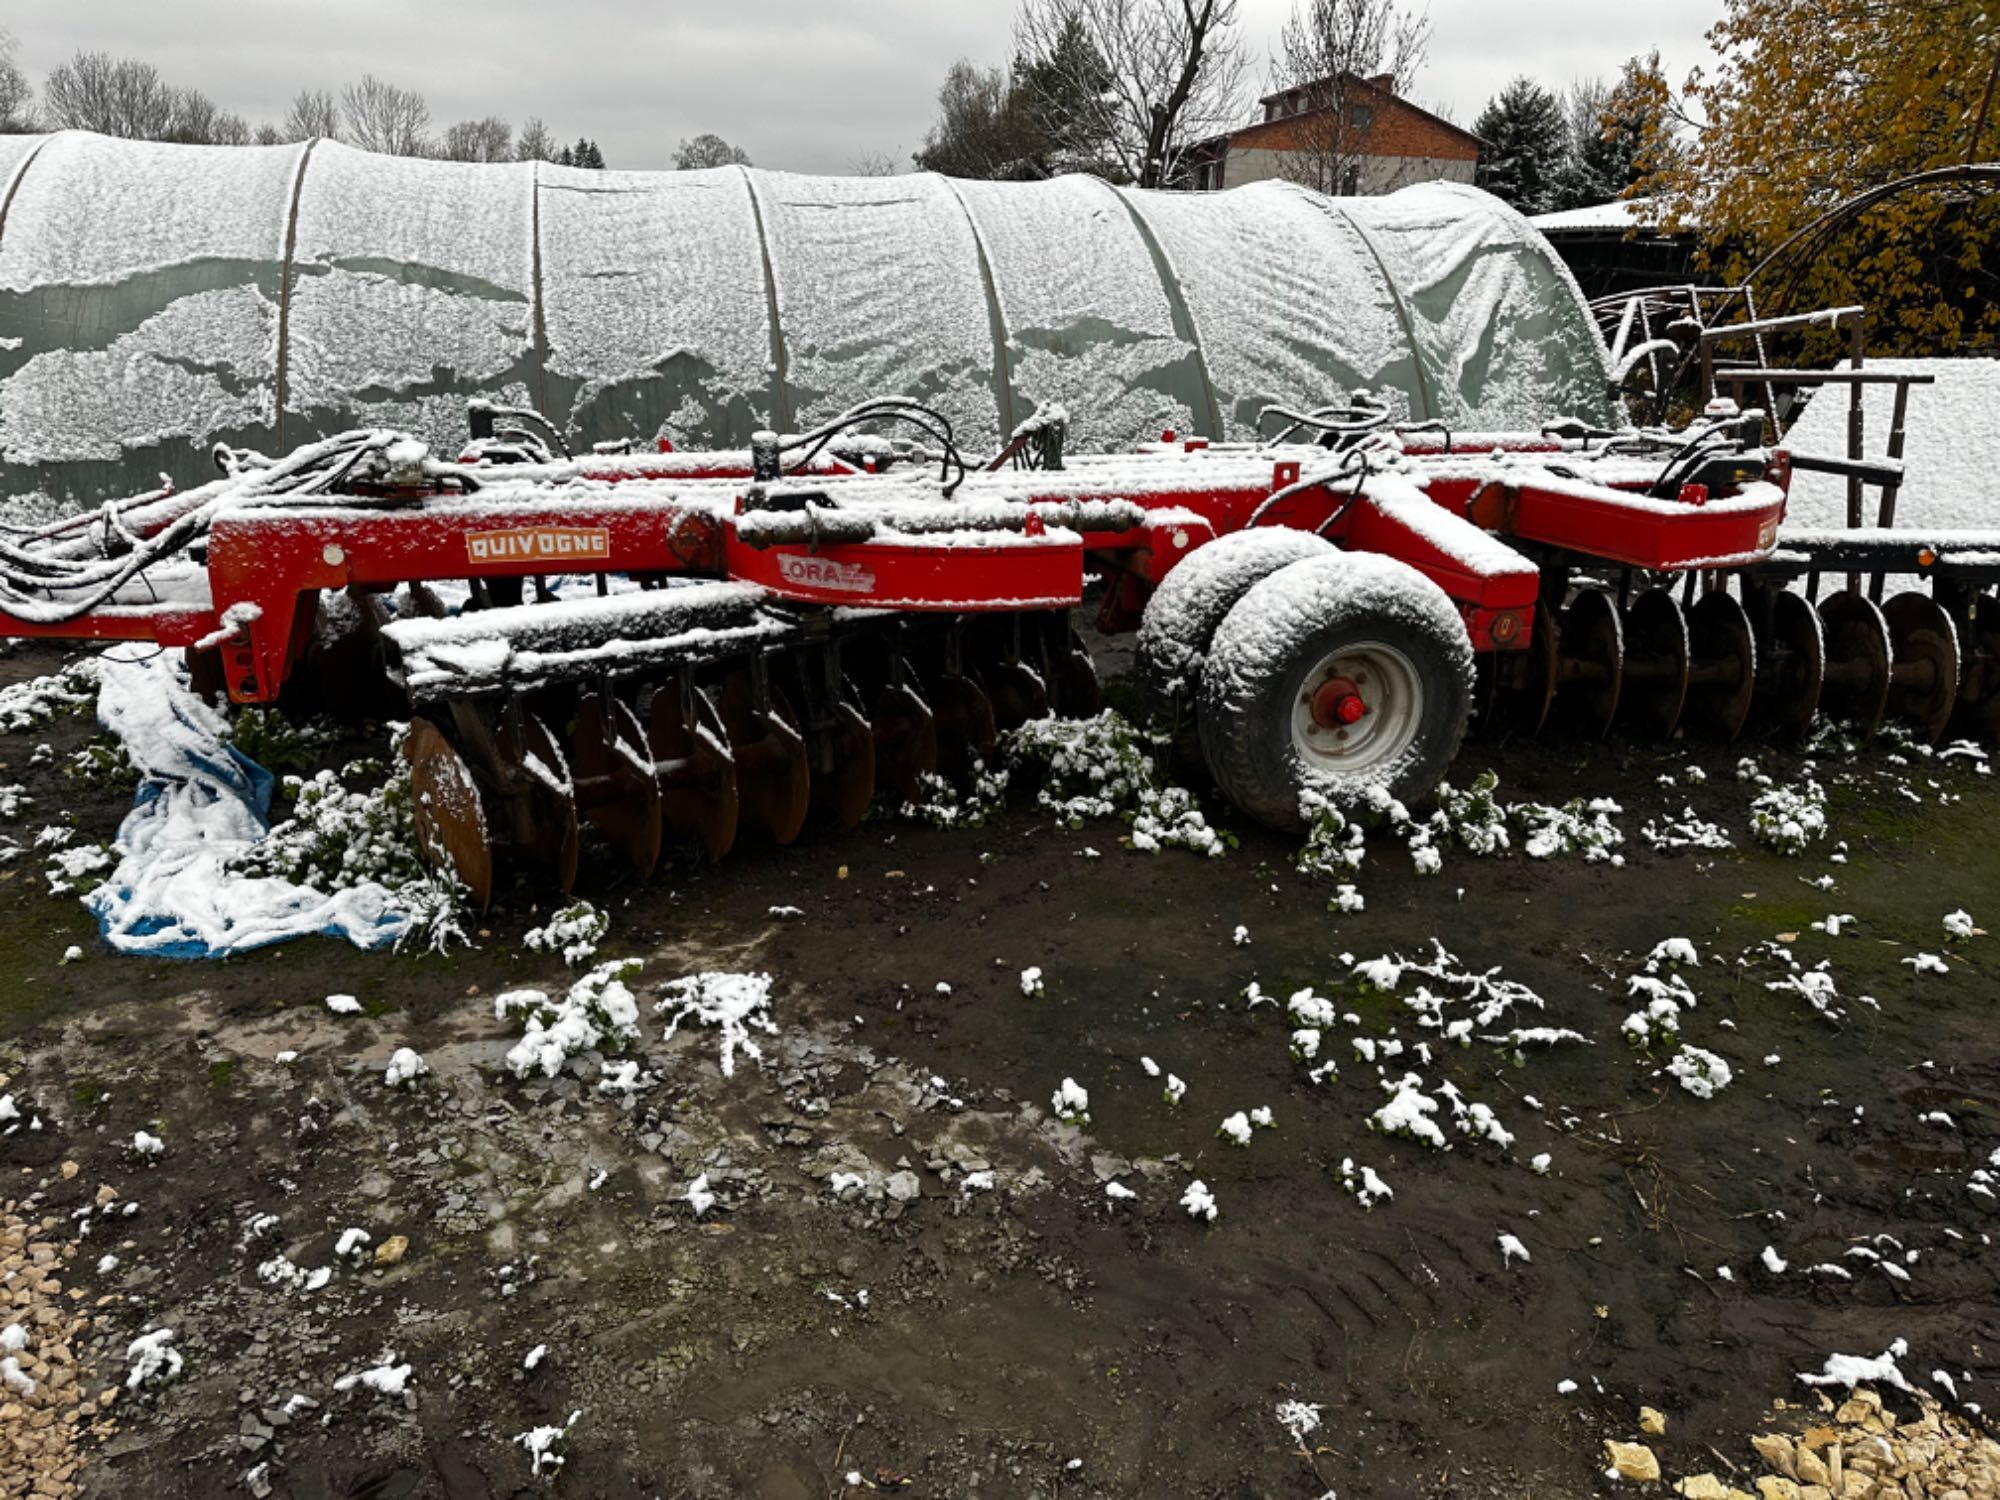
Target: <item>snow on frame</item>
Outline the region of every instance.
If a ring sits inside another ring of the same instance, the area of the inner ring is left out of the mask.
[[[1875,373],[1931,375],[1935,384],[1910,388],[1903,462],[1905,478],[1897,496],[1896,529],[1940,529],[2000,532],[2000,431],[1994,416],[2000,409],[2000,359],[1869,359],[1865,368]],[[1783,446],[1798,453],[1843,459],[1847,452],[1848,391],[1831,385],[1815,396],[1784,436]],[[1839,476],[1802,472],[1793,474],[1785,531],[1846,528],[1846,481]],[[1886,456],[1895,387],[1872,384],[1863,388],[1865,457],[1879,461]],[[1864,524],[1874,526],[1881,490],[1871,486],[1864,490]]]

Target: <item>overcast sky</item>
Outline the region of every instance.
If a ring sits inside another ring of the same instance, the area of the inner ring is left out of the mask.
[[[997,63],[1008,57],[1012,5],[1003,0],[416,0],[30,0],[4,19],[17,38],[19,64],[38,85],[49,69],[82,47],[145,58],[174,83],[196,85],[253,123],[280,120],[300,87],[333,87],[369,71],[426,93],[437,124],[496,112],[514,122],[538,114],[561,139],[591,135],[614,167],[667,167],[679,139],[711,129],[747,150],[760,166],[840,173],[865,152],[895,153],[900,163],[921,143],[942,74],[957,57]],[[1486,99],[1519,72],[1558,88],[1576,77],[1615,74],[1622,59],[1658,46],[1675,81],[1708,55],[1702,34],[1723,8],[1718,0],[1431,0],[1434,45],[1412,93],[1469,126]],[[1260,78],[1293,0],[1242,0],[1246,39]]]

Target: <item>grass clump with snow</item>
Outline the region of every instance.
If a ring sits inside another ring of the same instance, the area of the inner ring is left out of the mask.
[[[1210,826],[1189,791],[1166,780],[1162,770],[1162,740],[1139,729],[1110,708],[1092,718],[1077,720],[1050,718],[1029,721],[1005,736],[1004,747],[1011,769],[1039,774],[1035,801],[1066,827],[1076,830],[1092,819],[1116,819],[1129,825],[1131,847],[1151,852],[1166,847],[1185,847],[1215,858],[1235,841]]]
[[[1090,1103],[1088,1091],[1072,1078],[1065,1077],[1052,1097],[1051,1105],[1052,1111],[1059,1120],[1072,1125],[1086,1124],[1090,1121],[1089,1108]]]
[[[1728,1063],[1716,1053],[1696,1046],[1684,1044],[1667,1066],[1667,1071],[1678,1080],[1682,1088],[1699,1098],[1709,1099],[1729,1085],[1733,1075]]]
[[[1807,778],[1796,785],[1774,785],[1756,797],[1751,808],[1751,830],[1759,842],[1781,854],[1797,857],[1827,834],[1826,793],[1817,782]]]
[[[1294,862],[1302,874],[1339,877],[1359,870],[1366,855],[1365,827],[1380,823],[1405,841],[1418,875],[1440,874],[1447,851],[1457,850],[1476,858],[1500,857],[1517,849],[1529,859],[1543,860],[1562,855],[1580,855],[1588,862],[1623,866],[1624,833],[1612,819],[1624,810],[1612,800],[1575,798],[1559,806],[1531,802],[1507,803],[1500,797],[1498,775],[1488,769],[1462,789],[1441,782],[1437,790],[1437,806],[1421,820],[1385,791],[1360,816],[1353,817],[1311,791],[1302,798],[1300,810],[1308,835]],[[1342,913],[1362,910],[1364,900],[1352,885],[1342,885],[1328,908]]]
[[[47,724],[60,714],[80,712],[96,702],[100,664],[94,655],[69,664],[56,673],[9,685],[0,691],[0,732],[17,732]]]
[[[131,790],[137,786],[139,775],[123,743],[114,736],[100,734],[93,736],[66,759],[62,774],[68,779],[84,781],[99,789]]]
[[[524,1035],[506,1054],[505,1065],[514,1076],[524,1079],[536,1073],[553,1078],[569,1058],[592,1051],[618,1053],[638,1039],[638,1002],[625,981],[637,975],[643,965],[637,958],[599,964],[574,984],[560,1000],[536,989],[506,991],[495,998],[495,1019],[505,1021],[514,1016],[524,1017]]]
[[[983,762],[974,761],[971,785],[962,792],[948,778],[936,773],[925,773],[919,778],[920,791],[917,800],[905,802],[899,811],[902,817],[940,828],[979,828],[1004,807],[1009,783],[1009,773],[1003,768],[988,769]]]
[[[166,1384],[179,1377],[184,1367],[183,1356],[172,1346],[176,1335],[171,1328],[156,1328],[130,1341],[126,1353],[130,1363],[124,1384],[126,1389],[136,1391],[147,1387]]]
[[[1378,1202],[1394,1198],[1393,1189],[1370,1167],[1357,1165],[1352,1158],[1344,1158],[1341,1165],[1341,1183],[1344,1191],[1353,1196],[1366,1212]]]
[[[560,1426],[550,1425],[537,1426],[513,1439],[527,1451],[533,1476],[553,1476],[566,1463],[566,1454],[562,1451],[572,1430],[582,1415],[582,1410],[572,1410],[567,1422]]]
[[[286,775],[282,783],[291,804],[290,817],[273,824],[268,835],[235,859],[232,867],[244,874],[282,878],[329,894],[373,882],[390,892],[390,909],[409,920],[404,942],[415,941],[432,951],[443,952],[454,942],[467,944],[461,888],[451,876],[429,870],[420,858],[408,764],[396,755],[389,764],[362,757],[339,770],[323,769],[309,777]]]
[[[327,719],[300,720],[275,709],[245,707],[236,712],[230,723],[230,742],[238,752],[276,774],[306,772],[324,760],[342,736],[338,727]]]
[[[566,965],[573,966],[594,956],[610,927],[610,917],[586,900],[580,899],[555,912],[545,925],[529,929],[524,936],[525,945],[534,952],[560,953]]]

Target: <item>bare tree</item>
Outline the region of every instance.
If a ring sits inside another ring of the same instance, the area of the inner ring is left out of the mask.
[[[515,142],[515,158],[524,161],[532,160],[553,161],[559,149],[546,126],[539,116],[530,116],[524,122]]]
[[[253,143],[260,146],[278,145],[286,143],[287,138],[280,128],[266,122],[257,126],[253,136]]]
[[[1111,165],[1140,186],[1158,187],[1179,181],[1181,158],[1194,142],[1238,122],[1244,102],[1245,63],[1237,28],[1239,0],[1024,0],[1015,27],[1016,52],[1027,65],[1019,71],[1059,107],[1072,107],[1079,98],[1092,99],[1101,116],[1083,133],[1100,138]],[[1070,76],[1079,67],[1092,70],[1089,79]]]
[[[511,126],[496,115],[480,119],[455,123],[444,133],[439,154],[449,160],[465,162],[502,162],[515,160]]]
[[[171,111],[168,125],[160,138],[178,143],[193,144],[245,145],[251,142],[251,130],[241,116],[220,108],[205,94],[193,88],[176,88],[171,90]]]
[[[158,140],[166,135],[174,120],[175,94],[151,65],[129,59],[114,59],[108,53],[79,51],[72,59],[51,71],[44,88],[45,107],[51,123],[57,128],[78,129],[129,139]]]
[[[691,139],[683,139],[675,150],[675,165],[678,170],[689,170],[730,165],[751,165],[751,159],[745,152],[712,133],[703,133]]]
[[[14,39],[4,28],[0,28],[0,134],[22,134],[36,129],[33,88],[14,60]]]
[[[1428,15],[1406,9],[1395,0],[1297,0],[1283,31],[1273,69],[1273,92],[1295,97],[1300,108],[1290,119],[1282,162],[1289,179],[1328,194],[1351,194],[1363,190],[1362,177],[1370,129],[1387,96],[1405,94],[1427,55],[1430,33]],[[1393,182],[1372,184],[1379,189],[1399,185]]]
[[[899,150],[888,152],[869,150],[863,152],[850,162],[850,170],[854,176],[869,177],[887,177],[897,175],[900,169],[898,164],[900,155]]]
[[[429,132],[430,110],[421,93],[394,85],[367,74],[357,83],[348,84],[342,92],[342,115],[348,141],[362,149],[390,155],[423,156],[431,153]]]
[[[341,120],[340,109],[332,93],[327,90],[302,89],[295,97],[280,129],[285,140],[300,141],[318,138],[336,139],[340,138]]]

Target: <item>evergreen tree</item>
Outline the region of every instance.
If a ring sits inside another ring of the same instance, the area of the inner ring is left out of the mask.
[[[1476,179],[1479,185],[1527,215],[1548,212],[1557,205],[1569,157],[1569,127],[1561,101],[1526,76],[1516,78],[1483,109],[1472,130],[1484,142]]]
[[[1568,208],[1603,203],[1622,197],[1642,176],[1640,157],[1645,141],[1664,132],[1661,103],[1664,93],[1659,55],[1656,51],[1647,57],[1628,59],[1617,84],[1607,89],[1600,83],[1578,85],[1571,91],[1571,159],[1558,206]]]
[[[601,170],[606,166],[601,150],[593,140],[583,137],[578,140],[574,147],[565,149],[565,154],[568,158],[566,164],[581,168]]]
[[[1116,122],[1107,100],[1115,81],[1105,60],[1077,15],[1069,15],[1047,54],[1017,56],[1008,86],[1011,106],[1020,112],[1019,122],[1029,138],[1024,142],[1045,176],[1076,171],[1091,172],[1114,181],[1124,180],[1111,151]]]
[[[1026,179],[1046,176],[1044,140],[1027,97],[1000,68],[980,69],[963,59],[953,64],[939,93],[939,119],[927,132],[923,146],[912,156],[917,169],[967,179]]]

